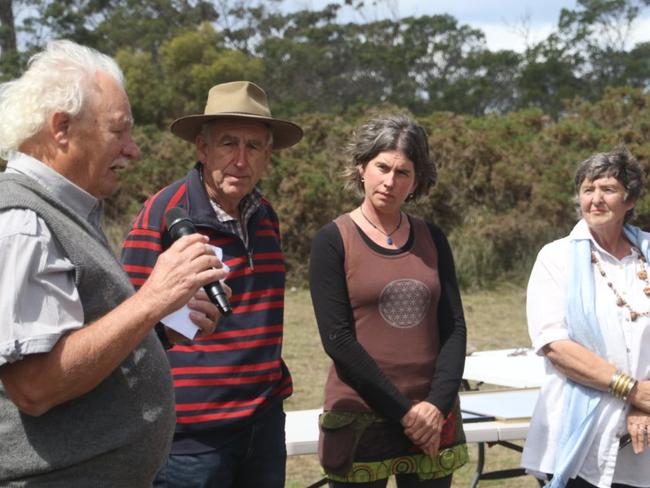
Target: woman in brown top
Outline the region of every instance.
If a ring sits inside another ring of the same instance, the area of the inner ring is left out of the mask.
[[[332,487],[385,487],[390,475],[395,475],[399,487],[449,487],[453,471],[468,461],[458,401],[458,394],[464,363],[466,336],[465,323],[449,245],[442,231],[436,226],[404,213],[401,205],[425,194],[435,182],[436,170],[430,157],[425,130],[407,116],[397,115],[373,119],[357,130],[350,145],[352,164],[348,174],[351,185],[363,194],[360,206],[323,227],[313,239],[310,265],[310,288],[323,348],[334,361],[325,388],[325,411],[320,420],[319,456]]]

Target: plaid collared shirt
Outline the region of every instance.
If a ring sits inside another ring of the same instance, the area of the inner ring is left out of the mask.
[[[209,200],[216,214],[218,220],[228,228],[232,232],[241,238],[247,248],[249,243],[247,226],[251,217],[259,207],[261,203],[261,194],[257,188],[254,188],[252,192],[245,196],[241,201],[239,205],[240,219],[236,219],[223,210],[214,200]]]

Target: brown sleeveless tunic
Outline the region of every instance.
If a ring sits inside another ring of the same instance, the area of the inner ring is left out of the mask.
[[[380,254],[367,245],[350,216],[346,213],[335,220],[342,238],[345,254],[344,266],[357,339],[393,384],[408,398],[414,402],[424,400],[429,392],[439,349],[439,335],[437,319],[437,309],[440,296],[440,288],[436,248],[426,224],[419,219],[411,218],[415,236],[413,247],[407,252],[394,255]],[[343,411],[372,411],[354,390],[338,377],[336,368],[332,365],[325,387],[324,409]]]

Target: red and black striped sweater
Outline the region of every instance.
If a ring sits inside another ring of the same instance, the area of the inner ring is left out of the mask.
[[[226,282],[232,289],[231,304],[234,312],[228,317],[222,317],[212,335],[177,345],[167,351],[172,370],[175,390],[177,422],[176,435],[200,437],[202,432],[223,429],[227,431],[250,422],[270,406],[292,394],[291,377],[282,357],[285,263],[281,247],[278,218],[268,201],[263,198],[262,203],[248,223],[249,241],[248,249],[239,237],[229,231],[217,220],[200,177],[200,163],[183,178],[169,185],[147,200],[138,215],[124,243],[122,254],[123,265],[135,287],[141,286],[147,278],[160,254],[172,244],[164,223],[164,214],[174,206],[186,208],[199,233],[209,236],[211,244],[223,249],[223,261],[230,269]]]

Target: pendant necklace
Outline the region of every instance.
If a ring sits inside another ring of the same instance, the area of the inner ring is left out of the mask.
[[[599,273],[605,280],[607,284],[614,294],[616,298],[616,305],[619,307],[624,307],[628,309],[630,314],[630,318],[633,323],[639,316],[650,316],[650,311],[640,312],[635,311],[631,307],[614,286],[613,282],[609,280],[597,256],[596,252],[592,249],[591,256],[591,260],[595,265]],[[644,290],[643,288],[644,294],[650,298],[650,283],[648,280],[648,274],[646,270],[646,262],[644,256],[640,251],[636,250],[639,256],[638,260],[639,260],[640,269],[637,273],[637,278],[645,283]]]
[[[393,241],[392,236],[400,227],[402,222],[402,214],[401,210],[399,220],[397,225],[393,231],[389,233],[385,232],[376,225],[367,217],[363,211],[362,206],[359,207],[359,208],[362,215],[367,222],[375,229],[386,237],[386,241],[388,245],[393,245]]]

